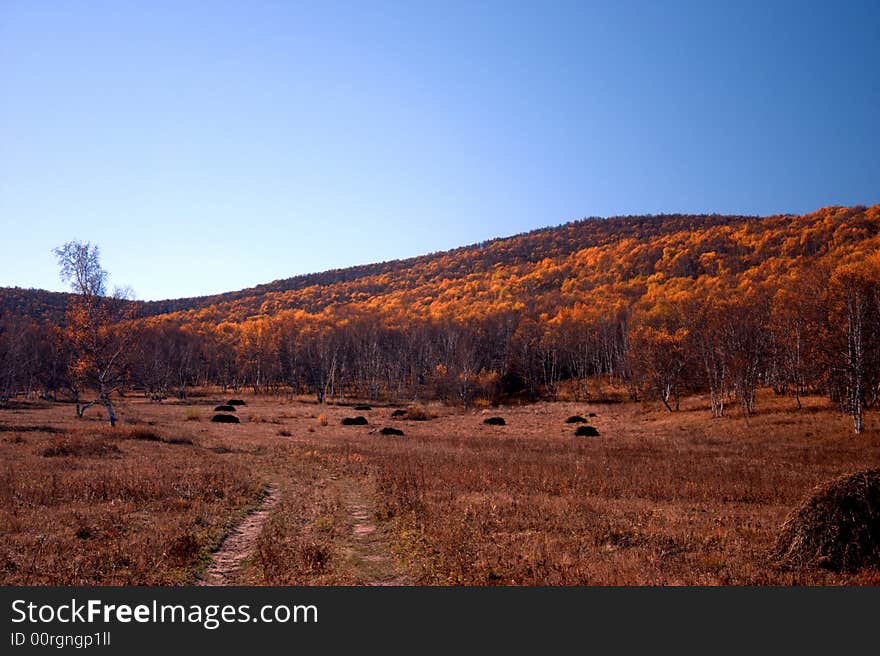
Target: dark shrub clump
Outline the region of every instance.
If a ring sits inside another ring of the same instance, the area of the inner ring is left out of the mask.
[[[218,423],[240,423],[238,416],[227,414],[217,414],[212,417],[211,421]]]
[[[571,424],[578,423],[582,424],[588,421],[583,417],[578,415],[574,415],[567,418],[565,423]]]
[[[591,426],[579,426],[575,432],[575,436],[580,437],[595,437],[600,435],[597,429]]]
[[[360,411],[369,411],[373,408],[369,405],[357,405],[353,407],[355,408],[353,409]]]
[[[226,405],[237,406],[242,406],[246,405],[245,401],[240,399],[231,399],[227,401]]]
[[[368,423],[367,419],[362,416],[358,416],[354,417],[342,418],[342,425],[367,425]]]
[[[506,420],[502,417],[490,417],[485,419],[483,423],[489,425],[501,426],[506,425]]]
[[[392,436],[403,436],[404,432],[399,429],[391,427],[383,427],[380,431],[381,435]]]
[[[127,436],[130,439],[148,441],[162,441],[162,437],[154,431],[147,429],[135,429],[128,431]]]
[[[880,566],[880,468],[839,477],[821,485],[796,509],[784,520],[776,546],[776,559],[785,566],[810,568],[820,567],[835,571],[854,571],[861,568]]]
[[[391,418],[396,418],[403,417],[407,415],[406,411],[402,409],[395,409],[391,414]]]
[[[227,404],[223,405],[219,405],[214,408],[214,412],[236,412],[235,406]]]

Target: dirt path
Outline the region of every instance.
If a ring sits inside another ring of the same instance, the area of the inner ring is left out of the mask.
[[[229,533],[218,549],[212,556],[211,562],[202,578],[198,581],[197,585],[204,586],[225,586],[234,585],[235,576],[244,560],[253,553],[258,538],[273,508],[280,501],[280,494],[276,487],[270,486],[260,506],[249,513],[240,524]]]
[[[350,482],[342,488],[343,504],[351,522],[350,535],[345,551],[356,582],[360,585],[377,586],[397,586],[412,585],[411,579],[397,567],[392,557],[386,537],[377,526],[374,519],[375,510],[371,499],[364,489],[356,483]]]

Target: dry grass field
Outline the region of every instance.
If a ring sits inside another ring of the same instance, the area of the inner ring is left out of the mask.
[[[732,409],[730,417],[712,421],[704,399],[690,399],[677,414],[629,403],[550,403],[476,411],[430,405],[421,421],[392,416],[393,407],[362,410],[336,405],[319,406],[299,399],[243,396],[247,403],[236,410],[241,424],[210,423],[214,406],[228,398],[217,392],[182,403],[128,397],[119,401],[120,428],[110,431],[95,411],[78,421],[71,405],[19,400],[0,410],[0,583],[11,585],[124,584],[171,585],[196,583],[226,534],[271,490],[279,496],[243,565],[226,583],[259,584],[553,584],[880,584],[878,571],[786,570],[769,557],[783,519],[818,484],[840,474],[880,466],[880,428],[877,415],[868,415],[865,433],[853,436],[847,418],[832,411],[824,399],[810,398],[799,413],[789,400],[762,395],[758,414],[747,422]],[[586,416],[600,437],[574,437],[576,425],[564,422],[573,414]],[[369,425],[342,426],[343,417],[366,416]],[[504,416],[505,426],[484,425],[488,416]],[[382,436],[382,427],[398,427],[405,436]]]

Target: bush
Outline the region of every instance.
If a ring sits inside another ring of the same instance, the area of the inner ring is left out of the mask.
[[[329,422],[328,423],[328,419],[326,415],[322,413],[318,416],[316,420],[319,426],[327,426]]]
[[[235,406],[227,404],[219,405],[214,408],[214,412],[236,412]]]
[[[482,422],[487,425],[500,426],[506,425],[506,420],[502,417],[489,417]]]
[[[391,417],[394,418],[404,417],[407,415],[407,411],[402,409],[396,409],[391,413]]]
[[[575,436],[580,437],[596,437],[600,435],[597,429],[591,426],[579,426],[575,432]]]
[[[578,423],[582,424],[588,421],[583,417],[578,415],[574,415],[567,418],[565,423],[571,424]]]
[[[776,546],[775,557],[781,564],[792,567],[820,567],[835,571],[852,571],[865,567],[880,566],[880,469],[874,469],[840,477],[817,487],[805,501],[787,517],[781,528]]]
[[[368,423],[367,419],[362,416],[358,416],[354,417],[343,418],[341,422],[343,425],[367,425]]]
[[[245,406],[246,404],[244,400],[238,399],[231,399],[227,401],[226,405],[235,406]]]
[[[217,414],[212,417],[211,421],[218,423],[233,423],[237,424],[240,423],[238,416],[227,414]]]
[[[354,405],[354,410],[363,411],[369,411],[373,408],[369,405],[356,405],[355,407]]]
[[[380,431],[381,435],[392,436],[403,436],[404,432],[399,429],[391,427],[383,427]]]
[[[201,421],[201,414],[197,409],[193,408],[188,408],[185,413],[185,421]]]

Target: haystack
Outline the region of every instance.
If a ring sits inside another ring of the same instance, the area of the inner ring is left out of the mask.
[[[424,408],[417,406],[410,406],[406,411],[405,415],[405,419],[411,421],[426,421],[430,419],[430,418],[427,412]]]
[[[839,477],[817,487],[807,499],[787,517],[781,528],[776,547],[776,558],[782,565],[798,568],[822,567],[834,571],[852,571],[866,567],[880,566],[880,468]]]

